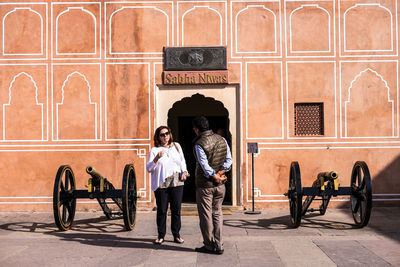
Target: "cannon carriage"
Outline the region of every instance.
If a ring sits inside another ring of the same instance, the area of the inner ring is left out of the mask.
[[[137,195],[136,176],[133,164],[127,164],[124,169],[122,181],[122,189],[115,189],[111,183],[91,166],[86,167],[86,171],[90,176],[86,190],[77,190],[75,187],[75,177],[72,168],[68,165],[63,165],[59,167],[55,179],[53,193],[53,212],[56,225],[61,231],[65,231],[71,228],[74,218],[76,206],[76,201],[78,198],[89,199],[96,199],[101,207],[107,219],[111,219],[123,217],[125,229],[129,231],[134,228],[136,217]],[[114,210],[110,208],[111,204],[115,204],[118,210]]]
[[[349,187],[340,187],[338,181],[339,174],[335,171],[323,172],[319,173],[316,178],[311,187],[302,187],[300,168],[298,162],[292,162],[290,167],[289,184],[288,192],[284,193],[289,198],[290,215],[291,226],[296,228],[300,226],[302,216],[309,212],[319,211],[321,215],[324,215],[332,197],[350,195],[350,203],[352,215],[356,226],[362,228],[368,224],[372,207],[372,186],[370,174],[367,164],[362,161],[357,161],[354,165],[352,170]],[[318,209],[309,209],[310,205],[315,200],[322,201]],[[306,198],[303,203],[303,196],[306,196]]]

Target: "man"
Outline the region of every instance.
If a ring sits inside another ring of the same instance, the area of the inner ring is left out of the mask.
[[[222,205],[226,190],[224,183],[228,178],[223,174],[231,168],[232,160],[230,149],[225,139],[219,135],[215,134],[209,128],[208,120],[205,117],[201,116],[195,118],[192,122],[193,128],[197,136],[194,142],[194,152],[196,160],[195,182],[196,184],[196,198],[200,222],[200,227],[203,238],[204,246],[195,249],[196,252],[223,254],[222,229],[223,222]]]

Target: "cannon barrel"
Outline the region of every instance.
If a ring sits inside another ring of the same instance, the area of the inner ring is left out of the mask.
[[[104,177],[99,173],[95,170],[93,166],[89,166],[86,168],[86,172],[90,175],[91,175],[92,178],[98,181],[102,179],[104,179]]]
[[[326,179],[337,179],[338,177],[338,173],[335,171],[331,171],[329,172],[321,172],[318,174],[318,178],[324,177],[322,178]]]

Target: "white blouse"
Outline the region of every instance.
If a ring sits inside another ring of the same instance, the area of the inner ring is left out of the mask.
[[[178,173],[187,171],[186,163],[184,157],[181,146],[175,142],[176,147],[177,145],[178,151],[172,142],[168,148],[162,147],[154,147],[151,149],[146,167],[147,171],[151,174],[151,178],[152,184],[151,188],[154,192],[158,187],[163,184],[166,178],[169,177],[175,173]],[[164,151],[164,155],[154,164],[154,159],[160,151]]]

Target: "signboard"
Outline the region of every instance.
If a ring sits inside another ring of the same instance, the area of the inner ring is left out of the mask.
[[[163,85],[172,85],[193,84],[191,85],[200,84],[228,84],[228,70],[221,70],[219,71],[163,71]]]
[[[221,46],[219,47],[164,47],[164,71],[175,71],[190,70],[194,71],[199,70],[227,70],[227,60],[226,47]]]
[[[258,153],[258,143],[247,143],[247,153]]]

